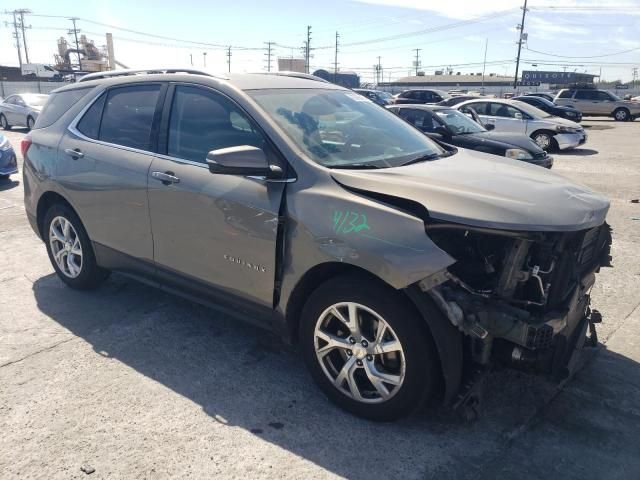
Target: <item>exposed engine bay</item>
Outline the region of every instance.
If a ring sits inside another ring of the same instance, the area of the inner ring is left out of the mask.
[[[611,230],[606,223],[587,230],[571,232],[525,232],[493,230],[448,223],[431,223],[426,225],[427,234],[438,246],[458,261],[447,269],[420,282],[420,288],[428,293],[453,324],[468,336],[470,354],[475,364],[486,365],[495,361],[538,372],[551,374],[559,380],[571,374],[575,361],[575,351],[582,347],[589,329],[592,342],[597,341],[594,324],[600,321],[599,312],[590,310],[590,292],[600,267],[610,265]]]

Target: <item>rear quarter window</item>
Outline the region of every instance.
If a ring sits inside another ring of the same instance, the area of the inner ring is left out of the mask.
[[[48,127],[54,123],[90,91],[93,87],[84,88],[69,90],[51,94],[38,117],[34,126],[35,129]]]
[[[572,98],[573,96],[574,91],[572,90],[564,90],[559,93],[558,98]]]

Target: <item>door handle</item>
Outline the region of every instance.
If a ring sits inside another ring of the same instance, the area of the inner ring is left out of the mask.
[[[75,160],[79,158],[83,158],[84,157],[84,153],[82,153],[79,149],[75,148],[77,149],[65,149],[64,152]]]
[[[151,174],[154,179],[161,181],[165,185],[169,185],[175,183],[179,183],[180,179],[175,176],[174,172],[169,171],[163,172],[155,171]]]

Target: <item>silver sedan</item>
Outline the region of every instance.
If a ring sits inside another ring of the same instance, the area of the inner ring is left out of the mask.
[[[24,126],[30,129],[32,128],[42,108],[48,99],[48,95],[42,94],[17,94],[7,97],[0,105],[0,125],[4,130],[8,130],[15,126]]]

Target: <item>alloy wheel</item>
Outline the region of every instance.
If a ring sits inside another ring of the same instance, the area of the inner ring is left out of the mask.
[[[551,143],[551,139],[549,135],[545,134],[537,134],[534,140],[537,145],[541,148],[546,150],[550,147]]]
[[[76,278],[82,271],[83,254],[80,239],[75,229],[69,220],[61,216],[57,216],[51,221],[49,231],[49,240],[52,254],[59,269],[64,275],[70,278]]]
[[[627,119],[627,115],[626,111],[622,110],[618,110],[615,114],[615,116],[616,120],[620,121],[624,121]]]
[[[364,403],[379,403],[389,400],[399,391],[404,381],[406,366],[403,348],[396,334],[387,322],[378,314],[366,306],[351,302],[333,304],[318,317],[314,332],[314,344],[316,357],[324,373],[338,390],[348,397]]]

